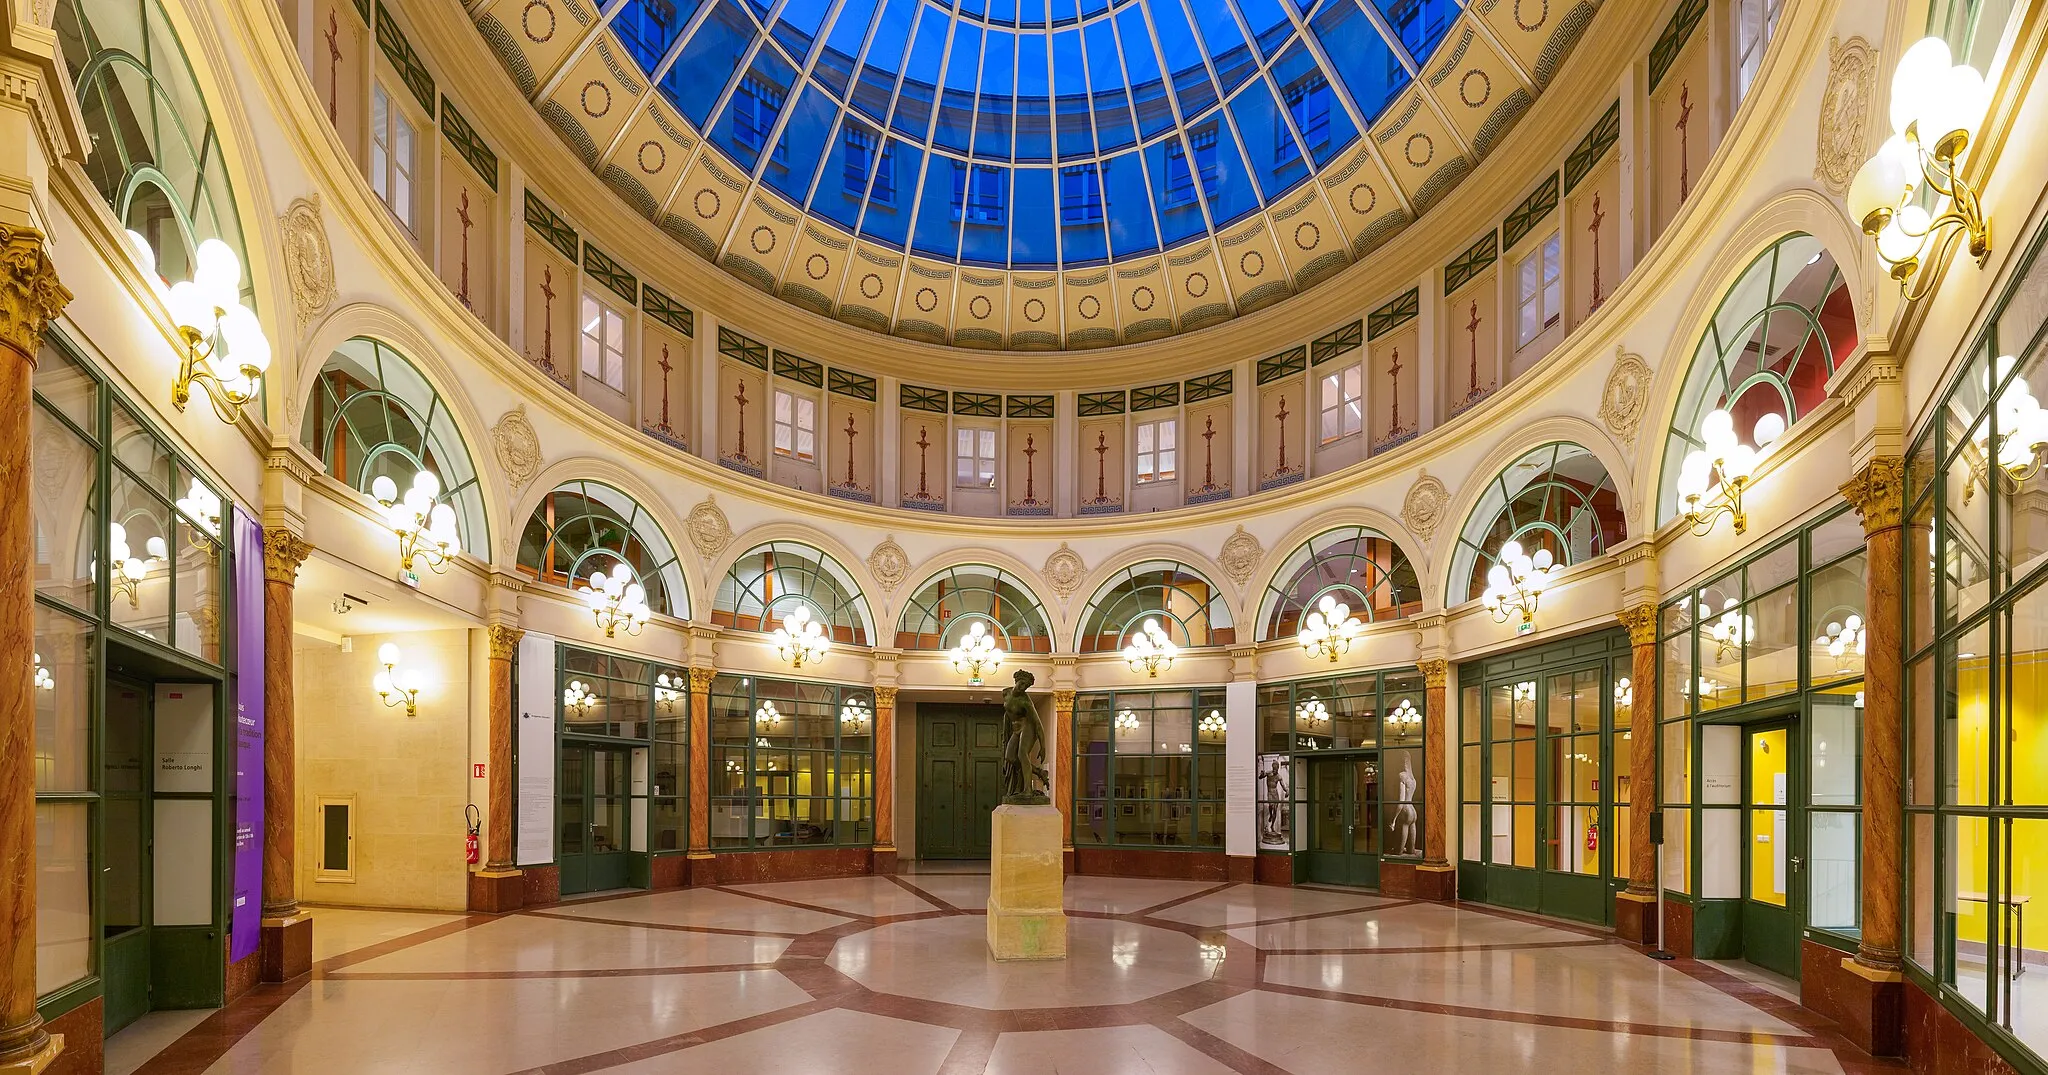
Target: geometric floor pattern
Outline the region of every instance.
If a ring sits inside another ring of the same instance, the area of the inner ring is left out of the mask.
[[[986,874],[920,874],[608,895],[498,917],[316,909],[316,970],[298,983],[261,987],[229,1008],[166,1030],[148,1021],[109,1041],[109,1070],[119,1074],[553,1075],[693,1072],[705,1075],[1151,1075],[1502,1072],[1851,1072],[1885,1070],[1792,1000],[1706,963],[1657,961],[1604,931],[1487,907],[1398,901],[1359,891],[1077,876],[1067,879],[1071,955],[1063,962],[996,964],[985,955]]]

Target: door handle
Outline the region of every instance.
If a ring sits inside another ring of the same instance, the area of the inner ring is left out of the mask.
[[[1790,856],[1789,861],[1790,869],[1795,872],[1800,872],[1803,868],[1803,858],[1799,856]]]

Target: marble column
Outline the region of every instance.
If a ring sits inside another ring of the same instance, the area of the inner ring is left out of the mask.
[[[1426,692],[1426,717],[1424,775],[1424,862],[1417,868],[1416,897],[1445,902],[1456,897],[1456,866],[1448,860],[1448,805],[1445,782],[1449,769],[1449,729],[1452,724],[1447,705],[1447,688],[1450,669],[1449,661],[1441,658],[1429,658],[1417,663],[1425,678]]]
[[[1655,697],[1658,670],[1657,653],[1657,608],[1654,602],[1643,602],[1624,609],[1616,615],[1631,636],[1629,759],[1630,794],[1629,803],[1628,888],[1616,896],[1617,934],[1636,943],[1653,944],[1657,936],[1657,921],[1662,909],[1657,905],[1656,850],[1651,841],[1652,819],[1657,809],[1657,727]]]
[[[1065,873],[1074,873],[1075,859],[1073,840],[1072,800],[1074,719],[1076,692],[1070,689],[1057,689],[1053,692],[1056,731],[1053,737],[1055,756],[1049,760],[1054,774],[1053,799],[1061,815],[1062,833],[1061,842]]]
[[[873,842],[871,868],[877,874],[895,873],[897,853],[893,840],[895,789],[895,716],[897,688],[893,686],[876,686],[874,690],[872,735],[874,775]]]
[[[33,564],[35,527],[29,513],[17,510],[0,515],[0,551],[0,557],[16,567],[0,574],[0,640],[13,671],[0,676],[0,798],[0,862],[6,862],[7,897],[0,901],[0,1072],[36,1073],[49,1065],[63,1048],[63,1037],[49,1035],[37,1011],[36,836],[34,750],[36,693],[32,664],[20,658],[35,649]],[[44,251],[42,234],[33,229],[0,224],[0,361],[0,496],[18,506],[32,503],[30,460],[33,376],[46,324],[58,316],[72,295],[61,285]]]
[[[524,901],[523,873],[515,866],[514,821],[517,806],[513,783],[513,742],[516,731],[516,701],[513,691],[513,671],[523,630],[501,622],[486,626],[488,645],[488,705],[489,711],[487,773],[489,808],[486,820],[484,866],[471,875],[469,910],[498,914],[522,908]]]
[[[305,540],[285,527],[268,527],[264,533],[265,581],[264,607],[265,827],[260,964],[261,981],[285,982],[309,971],[312,958],[312,919],[300,910],[296,899],[296,823],[294,656],[294,596],[297,571],[313,549]]]
[[[689,757],[689,806],[687,868],[687,883],[692,886],[717,883],[711,867],[713,858],[709,842],[711,781],[710,691],[716,673],[714,669],[694,667],[689,669],[690,692]]]

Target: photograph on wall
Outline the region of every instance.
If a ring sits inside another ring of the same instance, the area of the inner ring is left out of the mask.
[[[1261,849],[1286,850],[1291,849],[1291,788],[1289,760],[1285,754],[1272,754],[1259,757],[1257,771],[1258,845]]]

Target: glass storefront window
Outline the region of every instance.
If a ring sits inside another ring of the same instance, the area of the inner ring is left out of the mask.
[[[1073,749],[1076,843],[1121,846],[1221,850],[1224,845],[1225,743],[1224,692],[1218,688],[1187,691],[1126,691],[1083,694],[1076,699],[1076,733]]]
[[[37,944],[36,987],[39,997],[94,973],[96,946],[93,924],[92,883],[88,805],[84,802],[38,802],[36,809],[36,912]]]
[[[872,844],[873,776],[872,694],[864,688],[721,674],[713,680],[711,699],[711,847],[726,849],[770,849],[801,846],[867,846]]]

